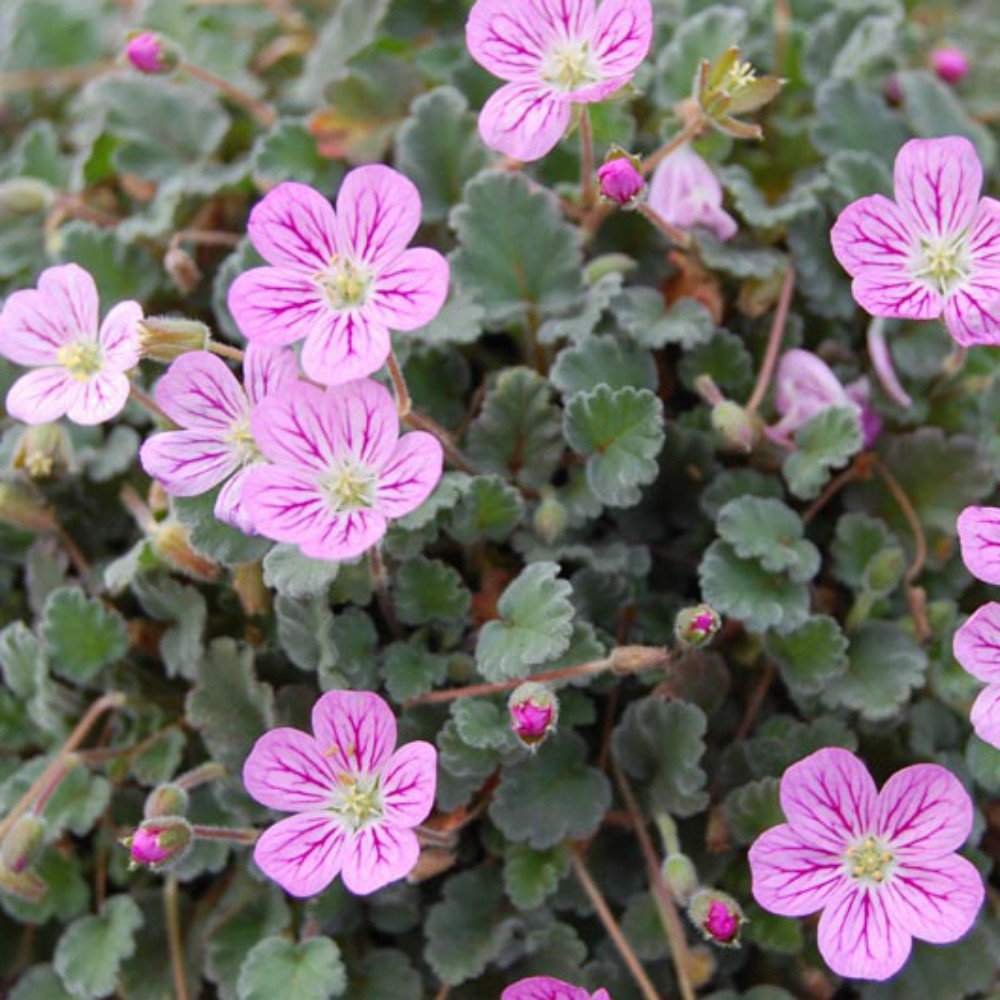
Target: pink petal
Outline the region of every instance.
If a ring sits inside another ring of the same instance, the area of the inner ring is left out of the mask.
[[[294,182],[285,182],[276,186],[252,209],[247,226],[248,234],[253,245],[269,264],[312,274],[328,267],[336,252],[336,220],[333,207],[319,192],[305,184]]]
[[[736,222],[722,207],[723,195],[721,185],[708,163],[686,144],[665,158],[657,168],[650,184],[649,205],[669,223],[685,231],[700,226],[709,228],[722,242],[732,237],[738,229]]]
[[[144,316],[140,304],[132,300],[119,303],[110,310],[100,327],[98,341],[101,347],[105,370],[119,372],[126,372],[138,365],[140,359],[139,324]]]
[[[239,463],[231,446],[218,431],[180,430],[154,434],[144,442],[140,451],[140,460],[147,474],[158,480],[167,492],[176,496],[197,496],[212,489],[235,471]]]
[[[882,981],[889,978],[903,966],[910,954],[912,943],[911,935],[889,918],[881,891],[846,885],[823,913],[819,923],[818,936],[819,950],[830,969],[841,976]]]
[[[592,36],[593,48],[602,72],[607,77],[619,77],[630,78],[649,52],[652,36],[652,11],[649,0],[603,0],[598,10]]]
[[[33,288],[15,292],[8,296],[0,316],[0,354],[16,363],[34,366],[56,363],[60,347],[72,340],[79,338],[80,333],[67,323],[67,317],[56,311],[51,301]]]
[[[362,691],[333,690],[326,693],[315,704],[312,711],[312,727],[316,742],[335,769],[361,775],[370,775],[379,770],[391,757],[396,746],[397,728],[395,716],[383,698],[372,692]]]
[[[532,83],[510,83],[502,87],[491,96],[480,112],[479,125],[481,137],[487,146],[515,159],[527,162],[540,159],[553,149],[567,131],[572,115],[572,104],[554,98],[548,87]]]
[[[827,364],[813,353],[799,349],[791,349],[782,356],[775,373],[774,405],[783,419],[772,429],[783,434],[792,434],[811,418],[828,406],[855,406],[846,391]]]
[[[336,385],[372,374],[383,366],[391,348],[389,332],[379,319],[377,311],[373,308],[367,308],[359,312],[328,312],[306,338],[301,355],[302,369],[309,378],[326,385]]]
[[[975,275],[949,296],[944,305],[944,321],[952,337],[960,346],[967,347],[982,345],[994,346],[1000,344],[1000,291],[996,272],[981,272]]]
[[[974,264],[977,271],[992,271],[995,280],[1000,270],[1000,201],[989,197],[983,197],[978,204],[968,237],[969,250]]]
[[[368,550],[382,538],[387,528],[387,522],[382,514],[369,510],[358,510],[334,515],[319,533],[304,539],[299,544],[304,554],[312,558],[339,561],[353,558]]]
[[[237,472],[224,484],[217,497],[214,512],[217,519],[249,535],[257,534],[251,517],[243,501],[243,492],[250,469],[246,468]]]
[[[894,185],[896,202],[909,217],[920,233],[934,237],[942,237],[960,233],[971,224],[978,202],[983,180],[983,170],[974,146],[965,137],[951,136],[942,138],[909,140],[898,152],[894,169]]]
[[[803,842],[838,853],[842,852],[851,840],[870,833],[876,804],[876,790],[873,780],[862,762],[850,752],[839,748],[827,748],[818,751],[787,769],[781,781],[780,796],[782,808],[790,826]]]
[[[243,375],[244,387],[251,404],[256,404],[295,380],[298,374],[298,366],[294,352],[288,349],[268,347],[258,343],[249,343],[245,351],[243,365]]]
[[[807,843],[786,823],[768,830],[757,838],[748,853],[753,878],[752,889],[754,897],[761,906],[770,912],[785,916],[802,916],[814,913],[823,908],[837,889],[845,883],[842,853],[832,853]]]
[[[1000,749],[1000,684],[990,684],[982,690],[973,705],[970,714],[970,721],[977,736],[994,747]]]
[[[992,584],[1000,584],[1000,508],[983,506],[969,506],[962,511],[957,520],[957,526],[963,562],[970,573],[982,581]]]
[[[333,764],[313,737],[297,729],[284,727],[270,730],[257,740],[244,764],[243,781],[247,791],[256,801],[269,808],[286,812],[300,812],[328,807],[334,798],[337,787],[337,775]]]
[[[925,863],[908,861],[897,868],[881,890],[890,919],[913,937],[937,944],[949,943],[958,940],[970,929],[980,909],[985,895],[982,877],[971,863],[958,855],[951,854]]]
[[[900,406],[907,408],[912,405],[912,399],[902,386],[895,371],[892,355],[885,334],[884,317],[875,316],[869,324],[867,334],[867,343],[869,354],[876,376],[887,395]]]
[[[329,529],[332,516],[329,505],[311,476],[305,471],[268,465],[258,465],[248,470],[242,489],[242,505],[246,515],[260,534],[277,541],[283,541],[301,545],[308,540],[319,537]]]
[[[174,361],[155,387],[154,396],[157,403],[170,419],[181,427],[227,434],[236,422],[247,416],[248,406],[244,390],[229,367],[217,356],[207,351],[193,351],[182,355]]]
[[[75,381],[73,393],[70,398],[66,413],[69,420],[81,425],[88,426],[99,424],[107,421],[118,415],[127,403],[130,392],[130,382],[124,374],[113,373],[99,373],[84,381]]]
[[[972,801],[962,785],[950,771],[936,764],[920,764],[904,768],[893,775],[880,790],[873,831],[886,839],[893,854],[897,856],[903,853],[912,858],[934,858],[948,853],[963,845],[971,831],[973,820]]]
[[[965,670],[978,679],[990,684],[1000,684],[1000,603],[991,602],[980,607],[956,630],[953,640],[953,655]]]
[[[472,58],[489,72],[505,81],[520,81],[537,80],[540,76],[548,34],[533,16],[533,5],[530,0],[478,0],[470,12],[466,27],[466,43]]]
[[[27,424],[37,424],[55,421],[64,415],[75,392],[76,381],[63,367],[42,367],[29,372],[18,379],[11,387],[6,398],[6,409],[11,416]]]
[[[379,823],[364,829],[354,836],[344,855],[342,876],[345,887],[356,895],[368,895],[390,883],[406,877],[416,865],[420,852],[419,842],[412,830]]]
[[[305,812],[286,818],[266,829],[255,844],[254,859],[262,871],[293,896],[300,897],[312,896],[324,890],[340,872],[344,857],[345,845],[345,833],[327,812]]]
[[[284,346],[305,338],[321,320],[332,314],[332,309],[324,299],[315,281],[308,275],[272,267],[253,268],[239,275],[231,285],[228,295],[229,308],[243,335],[250,341],[273,347]]]
[[[349,383],[329,388],[325,396],[325,407],[338,445],[337,454],[349,453],[357,460],[374,469],[382,468],[394,459],[397,448],[399,425],[395,402],[389,390],[380,384],[368,379],[360,379]]]
[[[337,198],[338,244],[341,253],[371,265],[376,269],[398,256],[409,243],[420,224],[422,207],[419,192],[413,182],[399,172],[380,164],[373,164],[353,169],[344,178]]]
[[[858,200],[847,206],[840,214],[831,230],[831,242],[835,256],[849,274],[856,276],[874,268],[887,269],[900,275],[905,272],[912,250],[918,241],[912,228],[913,224],[900,207],[884,196],[876,194]]]
[[[595,0],[532,0],[532,18],[545,33],[547,40],[577,39],[592,36],[594,29]]]
[[[377,510],[388,518],[399,518],[420,506],[432,492],[441,478],[443,463],[443,452],[441,444],[434,436],[422,431],[415,431],[406,434],[400,439],[387,463],[381,470],[375,504]]]
[[[535,976],[520,981],[506,988],[501,995],[501,1000],[591,1000],[590,995],[586,989],[576,987],[563,981],[546,976]],[[593,1000],[597,1000],[596,993]]]
[[[427,324],[438,314],[447,296],[449,283],[449,266],[444,257],[436,251],[426,248],[413,248],[405,251],[387,266],[375,282],[369,308],[377,310],[378,322],[392,330],[407,331],[417,329]]]
[[[852,283],[852,293],[856,301],[873,316],[904,318],[916,320],[928,320],[940,317],[945,302],[938,292],[903,272],[876,269],[872,272],[859,275]]]
[[[98,318],[99,302],[97,289],[93,278],[84,268],[72,263],[46,269],[40,274],[37,285],[39,293],[51,302],[53,314],[63,317],[63,325],[74,337],[95,335],[98,330]]]
[[[433,809],[436,788],[437,752],[434,746],[424,741],[415,741],[405,745],[395,752],[384,767],[381,786],[385,820],[392,825],[409,828],[423,822]]]

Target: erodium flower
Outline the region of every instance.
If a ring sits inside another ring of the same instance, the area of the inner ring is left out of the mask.
[[[1000,748],[1000,604],[992,602],[977,609],[955,633],[953,641],[954,657],[964,669],[987,685],[979,694],[970,712],[970,720],[977,735],[995,747]]]
[[[570,124],[574,105],[598,102],[628,83],[649,50],[652,36],[652,10],[649,0],[605,0],[595,9],[595,0],[477,0],[469,15],[465,32],[470,55],[484,68],[507,83],[491,96],[480,113],[479,129],[486,146],[519,160],[530,161],[543,157],[560,141]]]
[[[139,454],[146,473],[157,479],[168,493],[179,496],[197,496],[225,482],[215,504],[216,517],[248,533],[254,529],[241,498],[248,471],[263,460],[250,429],[251,411],[270,394],[295,381],[298,369],[292,351],[250,344],[245,354],[243,387],[222,359],[206,351],[192,351],[176,359],[155,387],[155,399],[163,412],[182,429],[155,434],[146,440]]]
[[[73,263],[45,269],[39,277],[37,288],[13,292],[7,299],[0,316],[0,354],[15,362],[35,369],[16,381],[7,395],[6,407],[11,416],[31,425],[54,421],[65,415],[76,424],[95,425],[113,418],[125,407],[131,387],[126,372],[139,364],[139,324],[143,314],[138,302],[126,301],[115,305],[99,325],[99,297],[91,274]]]
[[[435,792],[437,751],[431,744],[417,740],[396,749],[396,719],[384,700],[372,692],[330,691],[320,698],[312,710],[312,736],[293,728],[275,728],[258,739],[243,768],[243,780],[249,794],[260,803],[275,810],[296,813],[265,830],[256,843],[254,857],[260,868],[292,895],[302,897],[319,893],[340,873],[349,892],[365,895],[407,875],[418,861],[419,843],[412,828],[422,822],[432,810]]]
[[[973,803],[955,776],[939,765],[915,765],[899,771],[878,791],[863,762],[846,750],[827,747],[788,768],[781,780],[780,800],[787,822],[764,832],[749,851],[755,900],[766,910],[784,916],[804,916],[820,911],[818,946],[830,969],[844,977],[883,980],[898,972],[910,954],[912,937],[935,943],[955,942],[970,929],[984,898],[983,882],[973,865],[953,852],[966,841],[973,823]]]
[[[435,487],[442,474],[442,447],[435,437],[419,430],[400,436],[395,404],[388,390],[371,380],[362,379],[326,389],[301,383],[269,397],[255,409],[251,421],[252,434],[265,458],[274,464],[252,468],[243,490],[244,503],[257,530],[266,537],[298,545],[307,556],[341,561],[359,554],[374,545],[386,531],[387,523],[416,509]]]
[[[708,164],[689,145],[683,145],[665,158],[655,170],[650,186],[648,200],[651,207],[666,221],[675,227],[686,232],[698,227],[709,229],[722,241],[730,239],[737,231],[737,222],[722,208],[723,192],[720,183]]]
[[[1000,201],[980,197],[984,172],[973,145],[965,138],[952,136],[934,139],[913,139],[903,145],[896,158],[894,172],[895,202],[880,194],[865,197],[844,208],[830,233],[834,254],[853,279],[853,295],[860,305],[874,316],[927,320],[942,317],[954,339],[962,346],[1000,343]]]
[[[383,165],[369,165],[349,171],[340,188],[335,209],[316,189],[290,181],[277,186],[252,210],[248,224],[248,237],[270,266],[251,269],[237,277],[229,291],[229,308],[247,339],[266,346],[284,346],[303,340],[301,363],[306,376],[324,384],[338,384],[371,374],[384,364],[390,349],[390,330],[409,331],[425,325],[438,313],[447,295],[450,269],[441,254],[429,248],[407,248],[421,220],[421,201],[417,188],[407,177]]]
[[[544,976],[537,976],[524,979],[506,988],[501,995],[501,1000],[612,1000],[606,989],[599,989],[592,994],[585,988],[577,987],[555,978]]]
[[[971,574],[984,582],[996,585],[1000,583],[1000,508],[985,506],[969,506],[962,511],[958,518],[957,525],[962,559],[966,567]]]

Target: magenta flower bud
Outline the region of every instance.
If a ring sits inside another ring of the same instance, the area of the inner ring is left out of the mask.
[[[558,716],[558,700],[551,690],[539,683],[528,681],[521,685],[512,693],[508,704],[511,720],[511,729],[525,746],[532,748],[536,747],[554,730]]]
[[[125,838],[122,842],[130,851],[132,868],[143,865],[157,867],[177,859],[187,850],[193,839],[193,833],[189,824],[181,817],[164,817],[144,821],[130,837]]]
[[[712,639],[721,625],[721,616],[705,603],[691,608],[686,608],[679,612],[675,620],[674,633],[679,644],[690,648],[702,646]]]
[[[943,82],[954,85],[960,82],[968,73],[971,67],[969,60],[964,51],[954,46],[945,46],[932,51],[930,58],[931,66],[936,74]]]
[[[598,169],[597,174],[602,197],[622,207],[631,207],[637,198],[645,188],[645,180],[635,160],[624,152],[612,153],[610,158]]]
[[[740,928],[745,921],[745,917],[739,904],[729,895],[715,889],[702,889],[692,898],[688,911],[691,920],[707,939],[721,946],[728,947],[739,947]]]
[[[162,37],[154,32],[147,31],[138,34],[129,41],[124,53],[129,63],[139,72],[149,75],[162,75],[170,72],[176,67],[178,60],[176,54],[170,50]]]

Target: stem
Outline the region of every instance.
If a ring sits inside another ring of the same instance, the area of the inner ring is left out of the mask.
[[[658,993],[647,975],[633,949],[621,930],[599,888],[587,870],[578,845],[569,845],[567,851],[575,873],[610,938],[636,982],[646,1000],[660,1000]]]
[[[155,534],[158,524],[151,510],[131,485],[125,483],[120,492],[119,497],[123,505],[143,531],[150,535]]]
[[[689,236],[668,222],[647,202],[640,202],[637,207],[637,211],[641,214],[672,242],[683,248],[690,246],[691,241]]]
[[[784,333],[795,283],[795,270],[789,262],[781,287],[763,363],[751,396],[746,406],[747,413],[753,414],[757,411],[765,396],[770,385]]]
[[[243,362],[245,354],[241,349],[216,341],[209,341],[206,346],[209,351],[219,356],[227,358],[239,362]]]
[[[396,399],[397,411],[400,419],[404,419],[411,413],[412,403],[403,373],[393,352],[390,350],[387,360],[387,368],[392,381]]]
[[[85,582],[89,578],[91,573],[91,566],[81,550],[63,526],[59,524],[56,530],[57,536],[78,573]]]
[[[369,575],[374,589],[379,607],[386,624],[394,635],[401,635],[402,631],[399,624],[388,589],[386,575],[377,543],[368,550]]]
[[[784,76],[783,69],[785,64],[788,47],[788,37],[792,19],[789,0],[774,0],[773,22],[775,37],[775,50],[774,54],[775,66],[775,72]]]
[[[113,69],[116,65],[112,59],[72,67],[16,70],[0,74],[0,93],[9,93],[26,90],[62,87],[79,87],[93,77]]]
[[[170,247],[176,247],[182,242],[190,242],[198,245],[236,247],[243,238],[242,234],[218,230],[205,230],[193,228],[179,231],[172,236],[169,242]]]
[[[132,398],[150,414],[156,419],[164,421],[168,424],[172,424],[169,418],[153,399],[133,381],[130,385],[130,391]]]
[[[915,547],[914,555],[904,577],[907,584],[911,584],[922,570],[927,554],[926,538],[917,513],[904,489],[890,470],[877,456],[873,456],[874,469],[880,476],[896,501],[913,535]]]
[[[808,525],[833,498],[847,485],[862,475],[862,465],[867,463],[867,457],[862,463],[860,455],[848,468],[844,470],[828,483],[820,495],[804,513],[802,519],[804,525]]]
[[[164,882],[164,903],[172,973],[174,986],[175,1000],[189,1000],[179,910],[178,885],[176,877],[171,875]]]
[[[259,100],[228,81],[207,70],[193,64],[185,60],[180,67],[191,76],[205,83],[244,108],[263,126],[268,128],[274,125],[277,119],[276,112],[266,103]]]
[[[643,161],[642,166],[642,175],[648,175],[658,166],[660,162],[685,143],[697,137],[701,132],[704,126],[704,119],[700,115],[686,124],[679,132]]]
[[[750,732],[762,706],[767,693],[774,679],[775,671],[774,665],[768,662],[763,670],[753,691],[742,720],[731,742],[737,743],[742,741]]]
[[[209,781],[224,777],[227,773],[226,768],[221,764],[211,761],[182,774],[171,783],[184,790],[191,790]]]
[[[453,444],[451,435],[432,418],[411,410],[404,419],[406,424],[412,428],[425,431],[436,437],[441,444],[445,455],[451,464],[456,468],[471,475],[475,475],[475,469],[461,451]]]
[[[588,105],[583,105],[580,122],[581,154],[581,194],[580,201],[583,211],[589,211],[593,206],[595,201],[594,194],[594,150],[593,135]]]
[[[202,825],[191,825],[191,832],[196,839],[223,841],[249,845],[255,843],[259,836],[259,830],[247,828],[230,828]]]

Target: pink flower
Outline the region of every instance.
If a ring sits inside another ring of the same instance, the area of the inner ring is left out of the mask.
[[[364,552],[382,538],[389,520],[399,518],[418,507],[434,489],[442,474],[442,447],[435,437],[419,430],[398,437],[399,423],[390,391],[372,381],[363,379],[326,389],[308,384],[287,386],[258,405],[251,416],[252,435],[265,458],[274,463],[250,469],[243,491],[243,502],[256,529],[266,537],[298,545],[307,556],[342,561]]]
[[[131,388],[126,372],[138,365],[140,355],[138,326],[143,312],[136,301],[119,302],[98,325],[98,292],[90,274],[74,263],[45,269],[39,277],[37,288],[14,292],[7,299],[0,316],[0,354],[17,363],[36,369],[18,379],[7,394],[6,407],[10,415],[28,424],[40,424],[54,421],[65,415],[76,424],[95,425],[113,418],[124,408]]]
[[[931,66],[939,78],[944,82],[950,84],[957,84],[967,75],[971,68],[969,60],[964,51],[956,46],[944,46],[933,51],[930,58]]]
[[[745,917],[739,904],[729,895],[713,889],[702,889],[695,894],[691,900],[688,909],[690,918],[702,933],[706,939],[724,947],[739,947],[740,930],[745,921]]]
[[[420,848],[412,828],[425,820],[434,805],[437,753],[433,745],[419,740],[396,749],[396,719],[383,699],[371,692],[332,691],[322,695],[312,710],[312,736],[292,728],[276,728],[258,739],[243,768],[243,780],[249,794],[260,803],[275,810],[296,813],[266,829],[256,843],[254,857],[260,869],[293,896],[306,897],[323,891],[339,873],[350,892],[365,895],[406,876],[416,864]]]
[[[846,977],[884,981],[898,971],[909,957],[912,937],[939,944],[956,941],[970,929],[984,898],[982,880],[972,864],[953,853],[968,838],[974,817],[971,799],[955,777],[939,765],[915,765],[899,771],[878,791],[863,762],[846,750],[827,747],[788,768],[781,781],[780,798],[787,823],[769,829],[756,840],[749,853],[755,899],[766,910],[784,916],[805,916],[819,911],[818,948],[832,971]]]
[[[300,362],[307,377],[325,384],[338,384],[371,374],[381,368],[390,351],[390,330],[411,331],[428,323],[438,313],[447,295],[449,265],[435,249],[407,247],[421,220],[421,199],[413,182],[384,165],[369,165],[349,171],[341,186],[335,210],[319,192],[304,184],[288,182],[276,186],[251,212],[247,230],[251,241],[270,266],[252,269],[240,275],[230,288],[228,302],[232,313],[248,340],[267,346],[283,346],[304,340]]]
[[[152,435],[143,445],[139,455],[146,473],[157,479],[168,493],[179,496],[200,495],[228,480],[216,499],[215,514],[221,520],[251,534],[254,528],[242,502],[242,493],[249,470],[263,460],[250,428],[252,410],[265,398],[296,379],[297,367],[292,351],[249,344],[244,359],[245,386],[241,386],[225,362],[207,351],[192,351],[177,358],[157,384],[154,394],[157,403],[167,416],[182,429]]]
[[[544,685],[533,681],[526,681],[513,691],[508,702],[511,729],[524,745],[534,749],[553,731],[558,717],[559,703],[554,693]]]
[[[1000,604],[992,602],[981,607],[956,631],[953,641],[954,657],[964,669],[987,685],[978,696],[971,710],[970,719],[977,736],[995,747],[1000,748]]]
[[[966,138],[911,139],[897,153],[894,172],[895,202],[877,193],[854,202],[842,212],[830,233],[835,256],[852,277],[854,299],[872,315],[920,320],[943,318],[954,339],[962,346],[1000,343],[1000,201],[979,197],[984,174],[974,147]]]
[[[597,172],[601,196],[623,207],[630,206],[645,187],[645,181],[640,171],[628,155],[619,155],[610,159],[601,166]]]
[[[958,519],[957,526],[963,562],[970,573],[984,582],[996,585],[1000,583],[1000,507],[970,506],[963,510]]]
[[[501,1000],[612,1000],[606,989],[600,989],[592,994],[586,989],[573,986],[561,980],[545,976],[536,976],[521,980],[505,989],[501,996]]]
[[[486,146],[522,161],[536,160],[547,154],[563,137],[571,121],[573,105],[598,102],[628,83],[648,52],[652,36],[652,10],[649,0],[604,0],[596,11],[594,0],[477,0],[469,15],[466,30],[467,45],[473,58],[484,68],[507,83],[489,98],[479,116],[479,129]]]
[[[181,817],[176,816],[144,821],[133,833],[121,842],[130,850],[130,863],[133,868],[140,865],[159,866],[178,859],[186,853],[193,840],[193,832],[191,826]]]
[[[156,75],[170,72],[174,67],[166,56],[162,40],[156,33],[147,31],[139,34],[132,38],[127,45],[125,55],[130,64],[137,70],[145,74]]]
[[[737,222],[722,208],[723,194],[721,185],[707,163],[687,145],[683,145],[665,158],[655,170],[650,186],[649,205],[670,224],[685,232],[700,226],[709,229],[722,241],[730,239],[737,231]]]

